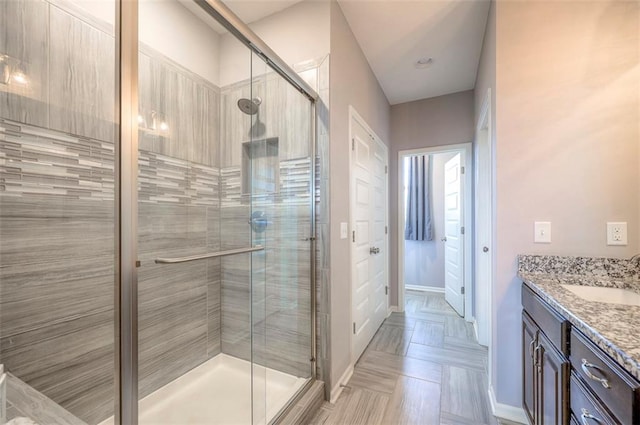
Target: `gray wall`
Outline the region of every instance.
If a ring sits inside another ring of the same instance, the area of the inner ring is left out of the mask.
[[[388,146],[390,142],[389,122],[390,106],[357,42],[337,2],[331,2],[331,27],[330,100],[331,122],[330,134],[331,182],[331,228],[330,232],[331,250],[331,271],[330,275],[331,287],[331,384],[333,388],[351,363],[350,322],[351,301],[350,258],[350,244],[348,239],[340,239],[340,222],[349,222],[349,193],[344,183],[349,181],[349,105],[353,106],[356,110]]]
[[[497,402],[520,406],[521,384],[513,372],[520,370],[520,282],[516,277],[516,255],[523,253],[542,254],[628,257],[639,250],[638,228],[640,224],[639,177],[640,56],[640,3],[614,1],[586,2],[498,2],[496,11],[497,93],[496,127],[497,241],[497,267],[493,297],[494,345],[499,348],[493,360]],[[629,246],[606,246],[606,221],[627,221],[629,228]],[[532,244],[534,220],[552,221],[552,244]]]
[[[398,151],[471,142],[474,134],[473,113],[473,90],[391,106],[391,138],[389,187],[390,215],[390,256],[391,266],[389,275],[390,285],[390,305],[397,305],[398,299],[397,285],[398,267],[398,240],[402,241],[398,236],[398,190],[399,186],[398,175]]]

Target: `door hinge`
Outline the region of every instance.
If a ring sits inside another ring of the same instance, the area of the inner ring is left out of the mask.
[[[385,174],[389,173],[388,172],[388,166],[385,166]]]
[[[463,295],[465,294],[465,287],[461,287],[460,293]]]
[[[461,168],[461,174],[465,174],[465,168],[463,165]]]
[[[355,150],[355,138],[352,138],[352,150]]]
[[[355,231],[352,231],[352,241],[355,242]]]
[[[385,286],[385,295],[388,295],[388,286]]]
[[[357,323],[353,322],[353,334],[356,334],[356,324]]]
[[[463,227],[465,226],[461,227],[461,234],[464,235],[465,233],[465,227]]]
[[[385,234],[388,234],[388,226],[385,226]]]

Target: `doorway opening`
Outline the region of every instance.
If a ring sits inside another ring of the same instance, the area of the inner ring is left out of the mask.
[[[399,180],[398,201],[399,210],[398,231],[398,309],[403,312],[408,299],[406,291],[413,291],[444,293],[447,303],[462,317],[472,322],[472,211],[472,146],[464,144],[400,151],[398,159]]]

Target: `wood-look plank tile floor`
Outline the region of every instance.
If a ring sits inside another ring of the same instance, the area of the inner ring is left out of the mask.
[[[459,316],[446,302],[443,294],[428,292],[406,291],[405,313],[392,313],[384,322],[355,366],[353,375],[335,404],[325,402],[308,425],[427,425],[436,424],[459,425],[512,425],[512,423],[496,419],[491,413],[487,392],[487,350],[477,343],[472,325]]]

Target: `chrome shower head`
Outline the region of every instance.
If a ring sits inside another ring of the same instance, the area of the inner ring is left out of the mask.
[[[248,115],[254,115],[258,112],[260,104],[262,103],[262,99],[260,97],[256,97],[251,99],[242,98],[238,100],[237,104],[240,110],[244,113]]]

